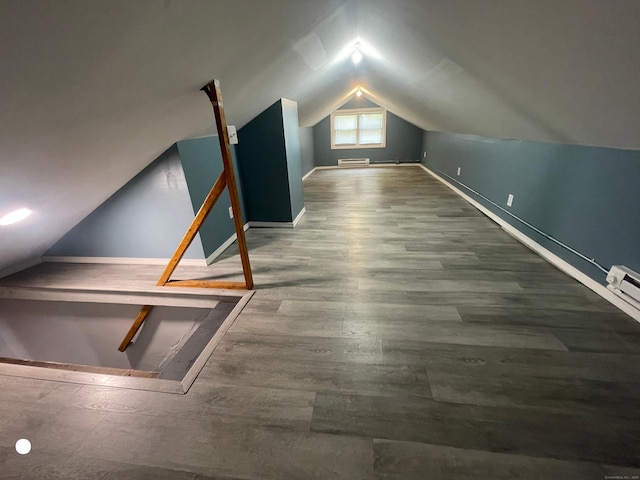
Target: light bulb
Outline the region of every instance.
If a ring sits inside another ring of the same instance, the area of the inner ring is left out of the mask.
[[[363,57],[359,50],[357,49],[356,49],[351,58],[353,63],[356,64],[360,63]]]
[[[362,95],[362,92],[359,87],[356,92],[356,96],[359,97],[363,96]]]

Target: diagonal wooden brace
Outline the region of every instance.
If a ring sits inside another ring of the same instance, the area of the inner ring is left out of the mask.
[[[253,288],[253,280],[246,241],[234,171],[227,127],[219,81],[214,79],[203,89],[211,101],[218,130],[218,135],[224,169],[227,179],[227,183],[232,208],[237,239],[244,275],[246,287],[249,290]]]
[[[160,277],[156,285],[159,286],[164,286],[169,279],[198,232],[202,224],[210,212],[224,190],[226,183],[226,177],[223,172],[216,181],[199,210],[167,266]],[[143,307],[118,348],[119,351],[124,352],[152,309],[151,305],[145,305]]]
[[[248,289],[253,289],[253,281],[237,189],[228,134],[219,81],[215,79],[201,89],[209,96],[214,112],[222,156],[223,171],[213,186],[158,281],[156,286],[193,287],[197,288]],[[228,188],[245,282],[225,282],[201,280],[182,280],[170,282],[171,276],[201,227],[203,223],[222,193],[227,186]],[[124,352],[150,312],[153,307],[149,305],[144,305],[119,347],[119,351]]]

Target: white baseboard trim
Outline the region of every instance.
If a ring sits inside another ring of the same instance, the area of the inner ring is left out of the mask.
[[[306,207],[303,207],[303,208],[297,216],[293,221],[292,223],[292,227],[295,227],[298,223],[302,217],[306,212]]]
[[[248,226],[251,228],[294,228],[300,220],[306,211],[306,206],[301,211],[297,216],[292,222],[274,222],[252,221],[248,222]]]
[[[316,171],[318,167],[314,167],[314,168],[302,177],[302,181],[306,180],[308,177]]]
[[[0,278],[6,277],[30,268],[39,264],[43,261],[41,257],[38,257],[28,260],[17,265],[0,270]]]
[[[211,265],[217,257],[218,257],[237,240],[237,234],[235,233],[230,237],[213,252],[206,260],[207,265]],[[249,224],[247,223],[242,227],[245,232],[249,229]]]
[[[45,256],[41,258],[43,262],[58,263],[81,263],[104,264],[124,264],[147,265],[167,265],[171,258],[141,258],[119,257],[90,257],[68,256]],[[206,259],[182,259],[179,265],[188,266],[207,266]]]
[[[425,171],[456,193],[469,203],[498,224],[509,234],[552,264],[633,318],[640,323],[640,311],[588,276],[559,257],[492,212],[488,209],[443,178],[423,165],[419,164]]]
[[[343,169],[346,167],[339,167],[336,165],[334,166],[318,166],[314,168],[314,171],[319,170],[326,170],[339,169]]]
[[[206,261],[207,265],[211,265],[215,260],[218,257],[228,248],[235,242],[237,238],[237,234],[234,234],[230,237],[207,258]]]
[[[106,264],[125,264],[148,265],[167,265],[170,259],[154,258],[140,258],[118,257],[90,257],[68,256],[45,256],[36,263],[44,262],[59,263],[83,263]],[[236,240],[237,236],[235,233],[228,239],[206,259],[182,259],[179,265],[188,266],[208,266],[232,244]],[[244,232],[249,229],[249,223],[243,225]]]

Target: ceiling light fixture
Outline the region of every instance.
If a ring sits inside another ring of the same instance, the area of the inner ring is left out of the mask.
[[[355,51],[353,53],[351,57],[352,62],[356,65],[360,63],[363,57],[361,52],[360,51],[360,44],[356,43],[355,47]]]
[[[4,226],[13,224],[18,222],[28,217],[32,212],[32,211],[26,208],[21,208],[10,213],[0,218],[0,226]]]
[[[362,96],[362,92],[360,87],[358,87],[356,91],[356,95],[358,98]]]

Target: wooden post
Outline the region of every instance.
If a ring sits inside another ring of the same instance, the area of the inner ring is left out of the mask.
[[[226,176],[234,219],[235,227],[246,287],[248,289],[253,289],[253,281],[248,252],[242,220],[237,188],[235,178],[227,127],[219,81],[214,79],[204,90],[207,94],[212,104],[217,127],[222,159]]]
[[[223,166],[223,171],[213,186],[158,281],[156,286],[167,286],[201,288],[240,289],[252,289],[254,285],[251,270],[237,189],[234,172],[231,152],[219,81],[214,80],[202,89],[208,96],[213,106],[222,156]],[[229,282],[202,280],[186,280],[170,281],[171,276],[201,227],[203,223],[222,193],[225,187],[228,187],[245,282]],[[153,307],[145,304],[142,308],[119,347],[119,351],[124,352],[150,312]]]

